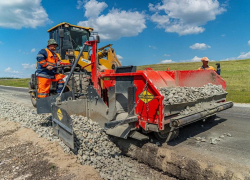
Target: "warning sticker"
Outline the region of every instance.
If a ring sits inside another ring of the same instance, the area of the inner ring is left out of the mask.
[[[60,121],[62,120],[63,116],[63,115],[60,109],[58,109],[57,114],[58,117]]]
[[[81,61],[89,64],[91,62],[87,60],[82,58]]]
[[[146,104],[154,99],[154,95],[153,95],[149,92],[146,90],[143,91],[143,92],[138,95],[138,98],[145,103],[146,103]]]

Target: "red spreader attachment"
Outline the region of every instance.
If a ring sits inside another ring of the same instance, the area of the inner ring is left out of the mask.
[[[89,41],[84,44],[92,46],[91,65],[92,70],[91,77],[91,85],[88,86],[88,90],[86,98],[80,99],[75,102],[71,101],[64,102],[61,104],[53,104],[51,108],[54,108],[53,117],[55,123],[59,124],[63,121],[58,121],[57,112],[59,110],[66,114],[63,120],[69,124],[71,124],[70,114],[80,114],[86,116],[99,123],[105,129],[107,134],[123,138],[131,137],[136,139],[143,140],[148,138],[144,133],[154,132],[155,136],[160,140],[169,141],[177,136],[179,127],[184,126],[193,122],[214,117],[217,112],[227,109],[233,106],[233,102],[226,102],[226,82],[218,75],[213,71],[202,71],[198,70],[184,71],[154,71],[151,67],[144,70],[136,70],[136,66],[128,66],[118,67],[114,70],[105,70],[101,72],[97,67],[98,63],[96,56],[97,46],[97,41]],[[63,122],[62,124],[63,134],[68,140],[72,138],[73,131],[71,125],[63,129]],[[65,133],[67,131],[69,135]]]

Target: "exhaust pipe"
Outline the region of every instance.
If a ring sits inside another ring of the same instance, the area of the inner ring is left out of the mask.
[[[171,119],[170,122],[170,126],[175,128],[183,126],[191,123],[202,119],[210,115],[212,115],[216,113],[227,109],[233,107],[233,102],[228,102],[222,105],[209,110],[210,111],[204,111],[188,116],[179,118],[177,117]]]

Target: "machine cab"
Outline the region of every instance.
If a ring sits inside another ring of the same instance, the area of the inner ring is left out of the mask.
[[[59,24],[48,30],[50,39],[55,39],[59,46],[57,47],[56,52],[60,55],[61,59],[61,60],[66,62],[68,61],[71,63],[79,53],[80,52],[80,48],[83,47],[84,43],[89,40],[90,34],[93,30],[93,28],[85,27],[78,26],[63,22]],[[88,47],[85,47],[83,55],[84,55],[88,53]]]
[[[48,30],[49,35],[49,39],[55,39],[59,46],[57,47],[56,52],[60,57],[62,62],[64,63],[68,63],[72,64],[73,62],[77,57],[79,53],[85,42],[90,40],[91,32],[95,29],[88,27],[83,27],[74,25],[64,22],[59,24]],[[98,68],[103,69],[114,69],[117,67],[121,66],[121,62],[118,60],[114,50],[111,44],[105,46],[98,49],[98,59],[100,67]],[[84,69],[89,72],[91,72],[91,67],[86,65],[91,64],[91,62],[88,55],[90,50],[88,46],[86,46],[82,54],[78,63],[79,68],[80,67],[85,67]],[[95,33],[91,34],[94,35]]]

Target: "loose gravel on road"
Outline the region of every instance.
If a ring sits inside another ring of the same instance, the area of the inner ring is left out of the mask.
[[[117,180],[122,179],[174,179],[155,170],[150,168],[143,164],[138,163],[138,162],[127,157],[122,155],[120,149],[112,142],[112,138],[106,135],[102,128],[95,122],[90,120],[85,117],[72,115],[74,126],[73,124],[75,135],[75,148],[76,149],[72,150],[63,143],[57,136],[53,135],[51,124],[51,116],[47,114],[39,115],[36,114],[35,111],[21,105],[8,101],[3,98],[6,96],[10,96],[11,94],[4,93],[0,93],[0,118],[8,118],[8,120],[20,123],[24,127],[33,129],[38,135],[38,137],[46,138],[48,140],[52,142],[58,142],[63,148],[65,153],[75,154],[78,160],[77,161],[83,165],[89,165],[95,168],[100,174],[103,179],[113,179]]]

